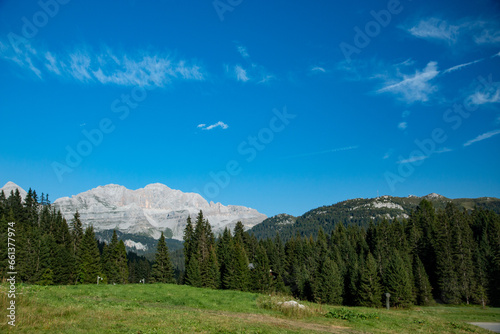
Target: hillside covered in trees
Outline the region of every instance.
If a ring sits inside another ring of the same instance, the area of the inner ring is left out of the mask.
[[[40,202],[35,192],[30,190],[23,202],[18,192],[12,192],[8,198],[0,192],[0,276],[5,277],[9,260],[6,246],[9,223],[13,222],[15,227],[17,281],[38,284],[95,284],[98,276],[103,278],[102,283],[119,284],[145,282],[175,283],[215,289],[229,289],[246,291],[287,293],[301,299],[324,303],[381,307],[384,293],[390,292],[392,305],[404,307],[415,304],[428,305],[435,301],[451,304],[469,303],[500,305],[500,216],[493,211],[476,206],[473,210],[459,207],[452,202],[436,209],[430,201],[423,199],[405,218],[372,220],[366,225],[339,223],[328,233],[320,226],[315,237],[298,232],[284,241],[279,234],[260,240],[253,234],[244,231],[243,224],[238,223],[232,233],[227,229],[220,236],[215,236],[201,210],[194,222],[189,218],[185,229],[183,250],[170,253],[163,234],[158,243],[153,263],[133,253],[126,253],[124,243],[113,233],[109,244],[97,241],[92,226],[83,231],[77,212],[69,225],[42,194]],[[284,215],[277,221],[285,225],[294,225],[294,217]]]
[[[432,203],[434,209],[445,209],[448,203],[452,203],[460,210],[466,210],[470,211],[477,207],[493,211],[500,215],[500,199],[491,197],[450,199],[440,195],[433,193],[426,196],[420,197],[415,196],[401,197],[383,196],[375,198],[362,198],[347,200],[328,206],[323,206],[309,211],[299,217],[295,217],[285,214],[281,214],[267,219],[250,229],[250,233],[254,234],[259,239],[272,238],[279,232],[281,238],[285,241],[297,235],[317,237],[320,227],[329,235],[338,223],[346,225],[355,225],[367,228],[371,222],[379,221],[384,218],[390,221],[397,219],[408,219],[411,214],[424,199]]]

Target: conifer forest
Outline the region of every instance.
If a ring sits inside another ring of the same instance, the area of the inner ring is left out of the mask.
[[[430,201],[423,199],[408,219],[392,220],[382,219],[371,222],[367,227],[338,223],[328,235],[320,228],[318,232],[309,236],[297,235],[284,240],[277,233],[273,238],[259,239],[245,230],[240,221],[231,232],[227,227],[221,235],[215,235],[201,210],[197,217],[188,218],[184,232],[184,245],[182,250],[170,252],[162,233],[154,257],[148,258],[127,252],[123,240],[118,240],[116,232],[108,243],[97,240],[92,225],[84,228],[77,211],[71,221],[67,221],[51,205],[47,195],[38,196],[31,188],[23,201],[18,191],[6,195],[0,192],[0,276],[5,279],[9,262],[7,243],[9,227],[15,226],[16,250],[16,268],[19,282],[43,285],[161,283],[183,284],[206,288],[289,294],[299,299],[334,305],[381,307],[385,304],[385,294],[390,293],[391,306],[405,307],[438,303],[451,304],[474,304],[500,306],[500,216],[492,211],[477,207],[472,210],[462,210],[450,202],[445,209],[435,209]]]

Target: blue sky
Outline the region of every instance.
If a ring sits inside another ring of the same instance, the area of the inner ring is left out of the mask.
[[[132,1],[110,2],[63,0],[19,1],[0,1],[0,122],[4,137],[0,144],[0,184],[9,181],[50,194],[51,198],[70,196],[103,184],[116,183],[135,190],[155,181],[186,192],[197,191],[209,201],[252,207],[269,216],[283,212],[298,215],[316,207],[358,197],[425,195],[434,192],[453,198],[462,197],[500,196],[500,4],[495,1],[381,1],[335,2],[218,0],[197,2],[187,5],[178,1]]]

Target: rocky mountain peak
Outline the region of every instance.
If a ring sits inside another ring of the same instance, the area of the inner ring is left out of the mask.
[[[92,224],[97,231],[116,229],[124,233],[145,235],[158,238],[162,232],[170,230],[174,239],[182,239],[186,221],[188,216],[195,218],[201,209],[205,218],[209,220],[215,234],[222,232],[225,227],[233,228],[239,220],[248,228],[252,227],[268,217],[253,209],[240,206],[225,206],[220,203],[209,203],[200,195],[196,193],[185,193],[179,190],[172,189],[162,183],[155,183],[136,190],[132,190],[120,185],[111,184],[98,187],[71,197],[57,199],[54,204],[69,222],[72,218],[74,213],[77,209],[85,226]]]
[[[0,187],[0,192],[3,191],[6,197],[9,197],[11,192],[14,191],[14,193],[16,189],[18,189],[20,194],[23,199],[26,197],[27,193],[25,190],[13,182],[12,181],[8,181],[1,189]]]

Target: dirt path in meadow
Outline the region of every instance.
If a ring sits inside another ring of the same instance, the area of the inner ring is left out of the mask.
[[[309,323],[288,319],[284,319],[262,314],[251,314],[243,313],[239,314],[222,312],[218,314],[220,314],[227,317],[231,317],[235,318],[252,323],[256,323],[269,324],[277,326],[286,329],[301,329],[320,332],[333,333],[345,333],[352,332],[349,328],[340,326],[328,325]]]

